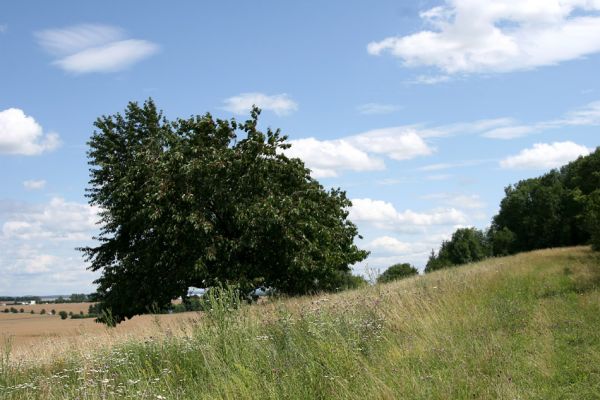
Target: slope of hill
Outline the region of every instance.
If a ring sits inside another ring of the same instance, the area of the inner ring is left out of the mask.
[[[11,358],[6,345],[0,366],[0,399],[61,399],[65,398],[230,399],[363,399],[367,398],[388,399],[585,399],[600,398],[600,256],[585,246],[537,251],[441,271],[388,284],[338,294],[284,300],[233,310],[230,302],[214,300],[212,312],[202,316],[183,336],[166,329],[160,335],[88,350],[79,348],[46,364]]]

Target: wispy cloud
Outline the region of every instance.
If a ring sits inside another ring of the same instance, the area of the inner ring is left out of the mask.
[[[58,58],[53,63],[64,70],[72,73],[114,72],[125,69],[142,60],[158,52],[159,48],[157,44],[144,40],[127,38],[123,30],[114,26],[91,24],[84,24],[61,29],[53,29],[37,32],[35,35],[41,47]]]
[[[357,107],[357,111],[361,114],[366,115],[377,115],[388,114],[393,113],[401,109],[403,107],[396,105],[392,104],[370,103],[366,103],[368,104],[363,104]]]
[[[223,109],[238,114],[248,114],[251,109],[254,105],[264,110],[271,111],[280,116],[287,115],[297,110],[299,105],[287,94],[268,95],[260,92],[253,92],[251,93],[245,93],[225,99]]]
[[[432,28],[404,36],[393,36],[369,43],[367,49],[370,54],[377,55],[388,53],[403,60],[406,67],[428,66],[435,67],[447,74],[461,74],[517,71],[552,65],[600,52],[600,43],[597,39],[600,35],[600,3],[596,1],[582,0],[563,1],[559,0],[540,1],[536,0],[481,0],[474,2],[470,0],[446,0],[444,5],[432,8],[421,13],[420,18]]]
[[[496,139],[510,139],[517,138],[552,129],[558,129],[570,126],[596,126],[600,125],[600,101],[595,101],[584,106],[568,112],[562,117],[557,119],[542,121],[530,124],[520,124],[514,121],[508,120],[506,125],[497,127],[484,132],[481,136]]]
[[[27,180],[23,182],[23,186],[28,190],[39,190],[44,188],[47,182],[44,180]]]

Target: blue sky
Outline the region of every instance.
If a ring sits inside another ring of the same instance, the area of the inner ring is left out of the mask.
[[[85,146],[97,117],[122,111],[129,100],[142,101],[151,96],[170,119],[209,112],[219,117],[244,119],[251,103],[263,107],[262,127],[281,128],[293,143],[290,155],[302,158],[326,187],[343,187],[354,202],[350,215],[364,237],[358,245],[371,251],[368,261],[354,267],[357,273],[381,270],[395,262],[410,262],[422,268],[429,252],[459,226],[487,227],[508,184],[546,172],[596,148],[600,118],[600,2],[596,0],[451,0],[443,1],[220,2],[115,2],[14,2],[3,6],[0,22],[0,295],[91,292],[95,275],[89,271],[75,247],[88,244],[95,231],[96,209],[87,205],[84,193],[89,178]]]

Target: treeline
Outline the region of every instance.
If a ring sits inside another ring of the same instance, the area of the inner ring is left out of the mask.
[[[501,200],[499,213],[493,217],[490,227],[484,231],[473,228],[462,228],[455,231],[450,240],[443,242],[438,253],[432,252],[426,265],[425,272],[481,260],[488,257],[509,255],[519,252],[544,248],[590,244],[596,250],[600,250],[600,147],[590,155],[581,157],[557,170],[553,170],[539,177],[520,181],[505,188],[505,197]]]

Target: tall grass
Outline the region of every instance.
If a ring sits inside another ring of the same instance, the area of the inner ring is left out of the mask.
[[[235,303],[230,292],[211,297],[211,309],[180,332],[157,325],[156,336],[66,353],[48,363],[12,359],[5,348],[0,367],[0,398],[13,399],[200,399],[471,399],[475,398],[538,399],[600,399],[600,258],[586,247],[540,251],[492,260],[383,285],[337,294],[274,301],[268,304],[249,306]]]

